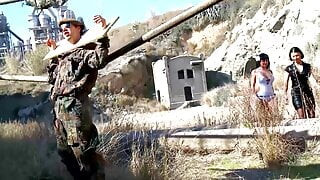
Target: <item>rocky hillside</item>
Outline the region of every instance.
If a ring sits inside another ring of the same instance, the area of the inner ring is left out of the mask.
[[[206,12],[200,14],[160,35],[149,42],[144,44],[132,51],[108,64],[107,67],[100,71],[100,78],[97,84],[102,84],[103,88],[113,93],[119,94],[118,93],[137,96],[140,97],[150,97],[153,90],[153,77],[150,63],[162,58],[162,56],[177,56],[185,53],[190,54],[198,55],[198,53],[203,51],[194,45],[189,44],[187,41],[191,38],[194,31],[202,31],[209,23],[210,25],[212,19],[217,19],[211,15],[213,14]],[[111,45],[110,50],[111,52],[118,48],[139,37],[145,33],[166,22],[181,13],[181,9],[176,11],[168,12],[162,15],[155,16],[144,22],[138,22],[114,29],[109,33],[110,43]],[[216,13],[219,6],[214,6],[210,12]],[[212,52],[211,48],[207,48],[208,52]]]
[[[180,13],[181,13],[181,10],[176,10],[178,11],[174,11],[168,12],[164,14],[151,17],[151,18],[144,22],[136,22],[125,25],[111,30],[111,32],[107,35],[109,35],[111,47],[110,46],[110,51],[116,50],[117,49],[129,42],[134,40],[142,35],[167,21],[174,17]],[[138,49],[144,48],[148,46],[149,43],[147,43],[141,47],[137,48]]]
[[[219,34],[222,29],[225,39],[221,45],[209,56],[205,62],[206,68],[210,70],[217,70],[228,73],[231,72],[235,76],[241,76],[244,71],[245,63],[251,58],[256,58],[257,55],[263,52],[269,54],[271,63],[271,69],[275,69],[290,63],[288,55],[290,48],[294,46],[300,47],[305,54],[305,61],[318,66],[320,53],[319,48],[320,40],[319,36],[320,28],[320,7],[315,5],[314,1],[306,0],[284,0],[274,1],[268,0],[260,3],[255,14],[251,17],[247,18],[246,16],[250,8],[245,11],[240,11],[238,17],[243,17],[240,21],[231,31],[223,31],[224,24],[233,24],[230,20],[223,22],[216,27],[217,31],[213,32],[208,31],[206,38],[211,39],[210,34]]]
[[[271,68],[274,70],[290,63],[288,59],[288,51],[293,46],[299,46],[305,53],[305,61],[312,63],[316,68],[319,64],[319,45],[320,40],[319,31],[320,19],[319,21],[320,9],[309,0],[250,0],[246,1],[228,0],[198,15],[148,43],[115,60],[102,70],[96,86],[92,93],[96,100],[96,104],[104,107],[96,108],[101,110],[101,114],[106,114],[110,117],[116,117],[120,114],[126,114],[137,111],[142,112],[159,111],[163,108],[154,102],[146,103],[148,100],[143,101],[141,106],[133,108],[132,104],[136,104],[137,100],[126,96],[116,99],[117,96],[109,94],[125,94],[137,97],[150,97],[154,90],[151,63],[165,55],[173,56],[185,53],[195,55],[203,52],[206,58],[205,64],[207,71],[216,71],[229,74],[231,71],[235,79],[241,79],[246,62],[262,52],[269,54],[272,63]],[[149,30],[175,16],[180,12],[168,12],[161,16],[155,16],[146,22],[130,24],[113,30],[110,34],[111,42],[111,51],[139,36]],[[0,85],[4,94],[8,92],[27,91],[22,84],[13,83],[9,85]],[[28,89],[49,89],[48,87],[34,88],[25,88]],[[130,108],[124,113],[123,106]],[[149,110],[152,106],[156,110]],[[114,113],[110,115],[109,110]]]
[[[100,76],[98,83],[104,89],[116,94],[123,94],[140,97],[150,97],[154,88],[153,85],[153,78],[151,66],[151,63],[159,59],[164,55],[168,55],[167,52],[168,47],[166,42],[169,42],[173,40],[172,34],[164,43],[165,35],[159,37],[151,42],[146,43],[123,56],[116,59],[107,65],[107,67],[100,71]],[[142,35],[167,21],[181,12],[182,11],[172,11],[159,16],[155,16],[144,22],[137,22],[113,29],[109,34],[110,42],[110,52],[111,52],[136,39]],[[175,53],[177,56],[179,53]]]
[[[311,0],[251,0],[245,1],[231,0],[229,1],[224,1],[218,5],[213,7],[169,31],[143,46],[145,53],[155,55],[160,58],[163,55],[173,56],[185,53],[195,55],[202,53],[206,56],[205,66],[208,71],[217,71],[228,74],[232,74],[234,80],[240,79],[244,76],[246,62],[251,59],[256,59],[257,55],[263,52],[269,54],[271,65],[271,69],[275,72],[286,65],[290,64],[288,53],[291,47],[296,46],[302,49],[305,55],[305,61],[311,63],[316,67],[320,64],[316,60],[320,55],[319,47],[320,41],[320,7],[315,5]],[[146,22],[132,25],[136,32],[142,33],[171,18],[179,12],[171,12],[161,16],[155,17]],[[140,81],[144,83],[147,81]]]
[[[310,1],[306,0],[251,0],[245,1],[232,0],[228,1],[224,1],[218,5],[213,7],[176,27],[171,30],[138,48],[139,56],[133,52],[134,55],[128,55],[124,57],[112,66],[106,69],[113,69],[112,72],[104,71],[104,77],[107,79],[115,79],[108,84],[110,90],[117,93],[122,92],[126,94],[143,96],[142,92],[146,92],[148,88],[152,87],[152,75],[150,69],[151,63],[146,62],[154,61],[163,55],[172,56],[183,54],[197,55],[202,52],[207,58],[205,62],[205,66],[208,71],[217,71],[229,74],[232,73],[233,80],[240,79],[243,75],[245,70],[244,68],[249,59],[255,59],[257,55],[263,52],[269,54],[271,62],[271,69],[275,70],[289,64],[288,52],[291,47],[296,46],[300,47],[305,54],[305,61],[317,66],[319,62],[315,61],[320,56],[319,52],[320,35],[319,37],[320,12],[320,8]],[[127,26],[116,29],[111,33],[111,47],[114,48],[137,37],[180,13],[180,11],[175,12],[171,12],[151,18],[148,22],[130,24]],[[140,84],[128,85],[121,82],[141,82]],[[134,63],[133,67],[138,67],[140,68],[130,69],[130,63]],[[126,73],[122,71],[133,72],[136,76]],[[123,68],[127,70],[120,70]]]

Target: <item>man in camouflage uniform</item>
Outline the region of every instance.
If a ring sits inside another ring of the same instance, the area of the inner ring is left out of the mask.
[[[88,95],[90,94],[98,75],[98,69],[103,68],[108,62],[108,56],[109,40],[107,37],[100,40],[96,43],[89,46],[74,49],[70,52],[62,54],[57,58],[51,59],[48,67],[49,79],[49,83],[53,85],[51,92],[50,98],[53,102],[55,115],[54,122],[54,128],[57,140],[57,146],[58,152],[67,168],[75,179],[89,179],[93,177],[104,179],[103,167],[98,162],[98,157],[95,151],[96,147],[99,142],[97,129],[92,122],[91,113],[91,106]],[[61,44],[62,47],[68,43],[75,44],[80,40],[84,27],[83,23],[75,19],[64,19],[58,23],[65,38]],[[95,23],[100,23],[105,29],[106,25],[105,19],[100,16],[94,16]],[[48,40],[47,44],[54,49],[57,47],[53,40]]]

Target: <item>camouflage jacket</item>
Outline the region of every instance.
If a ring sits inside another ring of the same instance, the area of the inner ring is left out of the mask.
[[[65,96],[78,97],[87,96],[91,91],[95,84],[96,78],[97,80],[98,70],[104,67],[109,62],[108,58],[109,38],[104,38],[97,43],[89,45],[83,48],[77,48],[70,52],[63,54],[56,59],[52,59],[47,68],[49,76],[49,83],[53,85],[51,92],[51,99],[54,100],[59,96]]]

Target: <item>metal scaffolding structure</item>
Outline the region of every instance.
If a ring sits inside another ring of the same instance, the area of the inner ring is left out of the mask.
[[[0,64],[3,62],[6,55],[14,56],[18,59],[23,60],[25,52],[31,51],[36,49],[38,45],[45,43],[48,38],[51,38],[58,41],[62,38],[57,23],[61,18],[68,17],[75,17],[74,12],[68,9],[68,8],[65,4],[68,0],[48,0],[44,1],[28,0],[5,0],[0,2],[0,5],[5,4],[14,3],[24,1],[26,5],[34,7],[33,11],[28,17],[29,26],[27,27],[29,31],[29,35],[24,35],[22,39],[19,35],[17,35],[10,27],[7,18],[4,14],[0,14]],[[18,40],[15,44],[12,37],[13,36]]]

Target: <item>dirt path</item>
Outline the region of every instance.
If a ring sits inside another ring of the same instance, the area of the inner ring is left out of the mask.
[[[223,107],[216,107],[200,106],[184,109],[168,111],[157,112],[151,113],[138,114],[129,115],[124,118],[123,123],[131,123],[135,126],[142,126],[149,127],[153,129],[171,129],[192,127],[202,125],[206,125],[206,126],[210,125],[221,124],[226,120],[230,113],[229,108]]]

